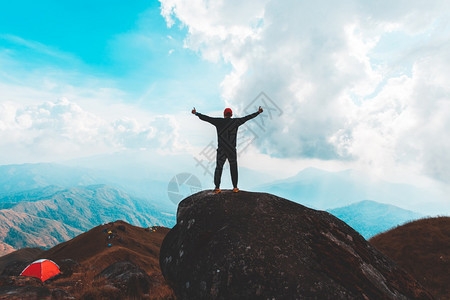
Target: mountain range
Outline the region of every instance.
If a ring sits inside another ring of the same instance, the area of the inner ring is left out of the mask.
[[[20,192],[26,192],[51,186],[70,188],[75,187],[103,184],[121,189],[132,196],[150,201],[166,208],[173,208],[173,204],[167,198],[167,180],[143,174],[141,171],[130,166],[127,168],[120,165],[114,165],[109,169],[96,169],[83,165],[77,166],[52,163],[37,163],[35,164],[7,165],[0,166],[0,172],[3,176],[0,177],[0,196],[6,196]]]
[[[375,235],[383,232],[407,222],[424,217],[423,215],[412,211],[402,209],[393,205],[380,203],[368,200],[364,200],[344,207],[327,210],[332,214],[345,222],[361,234],[364,238],[368,239]]]
[[[86,169],[64,166],[64,165],[49,163],[38,163],[36,164],[6,165],[0,166],[0,174],[3,174],[0,178],[0,195],[4,196],[20,192],[29,191],[50,186],[70,187],[79,186],[84,186],[99,183],[99,181],[93,173]]]
[[[4,254],[23,247],[40,247],[47,248],[67,240],[97,225],[120,219],[124,220],[136,226],[147,227],[155,225],[173,227],[175,215],[171,212],[167,212],[148,201],[131,196],[117,188],[104,185],[90,185],[67,188],[52,186],[9,194],[0,198],[0,244]]]
[[[97,225],[117,219],[122,219],[136,226],[151,226],[157,224],[170,227],[174,224],[177,203],[172,203],[168,198],[168,183],[170,175],[163,165],[155,165],[154,171],[149,170],[150,166],[137,164],[127,165],[130,160],[117,160],[108,166],[108,157],[78,161],[66,165],[47,163],[0,166],[0,207],[0,256],[22,247],[40,247],[47,248],[71,238]],[[391,206],[375,202],[404,203],[410,200],[412,204],[425,197],[426,191],[410,185],[389,183],[372,179],[350,170],[339,172],[329,172],[309,167],[295,176],[282,180],[270,181],[271,177],[248,175],[247,182],[261,182],[263,177],[270,182],[251,189],[272,193],[313,208],[329,211],[349,224],[367,238],[410,220],[419,218],[423,215]],[[372,202],[360,202],[368,198]]]
[[[374,178],[353,170],[348,170],[336,172],[330,172],[314,168],[308,168],[303,170],[296,175],[282,180],[278,180],[256,186],[254,190],[275,194],[298,203],[315,209],[328,210],[349,205],[364,200],[370,200],[382,203],[389,203],[405,209],[436,215],[450,210],[447,202],[443,205],[437,205],[439,197],[434,190],[427,189],[404,183],[393,183],[385,181],[381,179]]]

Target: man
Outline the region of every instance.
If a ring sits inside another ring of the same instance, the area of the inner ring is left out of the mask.
[[[229,107],[224,110],[224,118],[214,118],[198,113],[194,106],[192,113],[199,117],[202,120],[210,123],[216,127],[218,139],[218,144],[216,160],[216,167],[214,175],[215,190],[212,192],[216,194],[221,192],[220,187],[221,178],[224,162],[228,159],[233,187],[233,192],[238,192],[239,190],[237,186],[238,180],[237,158],[236,147],[236,142],[238,127],[263,112],[263,110],[260,106],[257,112],[254,113],[241,118],[232,118],[232,111]]]

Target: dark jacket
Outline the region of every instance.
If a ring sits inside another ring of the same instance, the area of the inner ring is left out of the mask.
[[[247,121],[259,115],[259,111],[241,118],[219,118],[211,117],[204,115],[200,113],[195,114],[202,120],[210,123],[216,127],[218,139],[218,148],[221,148],[227,151],[236,151],[236,143],[237,133],[239,126],[243,124]]]

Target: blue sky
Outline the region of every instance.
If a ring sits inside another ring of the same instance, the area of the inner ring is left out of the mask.
[[[178,155],[197,156],[215,137],[214,129],[189,114],[193,105],[202,113],[219,116],[225,106],[231,107],[237,116],[251,112],[263,99],[251,102],[264,91],[280,113],[271,117],[267,106],[264,128],[255,121],[248,124],[259,135],[242,154],[239,165],[260,172],[270,172],[282,178],[293,175],[310,166],[333,171],[353,169],[387,180],[448,188],[450,180],[450,140],[442,138],[450,131],[450,21],[450,4],[446,1],[377,1],[351,0],[341,1],[253,0],[243,1],[162,0],[155,1],[13,1],[3,3],[0,12],[0,164],[64,160],[127,151],[157,151],[166,155],[168,167],[177,168],[171,157]]]
[[[41,70],[42,68],[55,69],[72,75],[71,80],[83,84],[87,77],[106,80],[114,87],[123,90],[127,95],[126,101],[130,103],[139,101],[143,106],[151,106],[155,111],[163,112],[168,109],[175,110],[179,109],[179,99],[184,96],[211,99],[221,97],[217,86],[227,70],[226,64],[212,64],[205,61],[193,51],[183,47],[186,28],[174,27],[168,28],[160,12],[160,3],[156,1],[135,1],[128,3],[121,1],[70,1],[66,2],[54,1],[18,1],[4,4],[0,16],[0,46],[7,60],[3,66],[10,67],[17,77]],[[200,85],[205,73],[212,85]],[[158,106],[153,99],[158,99]]]
[[[126,32],[135,28],[137,16],[145,11],[150,9],[158,15],[158,2],[152,3],[151,9],[148,1],[134,1],[125,5],[123,1],[14,1],[2,4],[0,23],[2,30],[6,33],[20,37],[26,40],[37,41],[45,45],[67,53],[72,53],[88,64],[96,66],[103,65],[107,66],[112,64],[111,56],[107,49],[108,45],[117,33]],[[152,24],[160,31],[165,31],[165,24],[156,18]]]

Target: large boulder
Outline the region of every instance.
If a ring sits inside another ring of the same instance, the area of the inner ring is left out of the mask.
[[[375,249],[359,234],[346,224],[327,212],[314,210],[282,198],[270,194],[245,192],[233,193],[228,190],[214,196],[210,191],[203,191],[184,199],[178,206],[177,223],[164,239],[160,252],[160,264],[164,276],[174,290],[179,299],[432,299],[429,293],[422,288],[420,284],[392,261]]]

